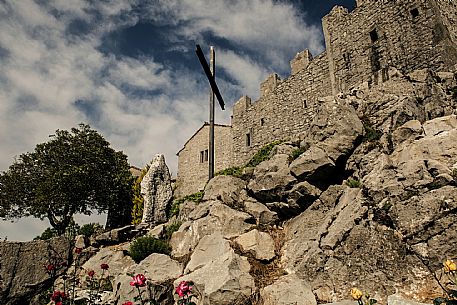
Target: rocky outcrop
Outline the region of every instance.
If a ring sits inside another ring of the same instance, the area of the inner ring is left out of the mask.
[[[0,299],[4,305],[16,305],[29,304],[32,297],[40,291],[51,286],[52,282],[51,273],[55,271],[54,276],[57,277],[65,272],[69,261],[70,242],[62,236],[45,241],[17,242],[0,242]]]
[[[314,295],[309,284],[304,282],[295,275],[291,274],[280,278],[272,284],[266,287],[261,290],[261,297],[264,305],[286,305],[290,304],[305,305],[316,305],[317,303]]]
[[[144,198],[144,203],[142,223],[146,223],[154,225],[160,223],[166,222],[166,209],[172,197],[171,177],[163,155],[157,155],[151,163],[148,171],[141,182],[141,193]]]

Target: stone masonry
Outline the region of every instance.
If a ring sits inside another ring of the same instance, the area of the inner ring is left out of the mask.
[[[177,187],[174,195],[179,197],[197,192],[204,188],[208,179],[208,155],[209,123],[204,123],[202,127],[194,133],[194,135],[187,141],[182,149],[177,153],[178,157],[178,164],[179,172],[176,183]],[[215,164],[215,172],[222,170],[231,166],[232,162],[232,153],[231,126],[215,124],[215,160],[218,160]]]
[[[219,135],[219,140],[224,148],[223,156],[216,155],[216,170],[245,164],[261,147],[275,140],[297,139],[305,133],[316,112],[320,98],[346,92],[362,84],[369,88],[381,84],[389,79],[392,67],[405,74],[414,70],[428,68],[437,71],[455,71],[457,67],[457,1],[447,0],[357,0],[357,7],[351,12],[340,6],[336,6],[322,20],[326,51],[314,57],[307,49],[299,53],[291,62],[291,75],[282,81],[276,73],[271,75],[260,85],[261,97],[254,103],[247,95],[239,99],[233,107],[231,128],[226,127],[224,132]],[[207,133],[199,140],[200,129],[186,144],[178,154],[178,194],[183,195],[192,193],[201,189],[207,181],[208,163],[202,164],[191,160],[198,160],[200,152],[207,148]]]

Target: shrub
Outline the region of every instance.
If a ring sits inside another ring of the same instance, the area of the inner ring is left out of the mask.
[[[350,178],[346,181],[346,185],[347,185],[351,188],[360,188],[361,186],[361,182],[359,180]]]
[[[270,155],[270,153],[275,146],[283,142],[281,141],[275,141],[273,142],[268,144],[262,147],[251,159],[246,165],[246,167],[255,167],[261,163],[262,162],[269,159]]]
[[[230,175],[236,177],[240,177],[242,176],[242,172],[244,167],[232,167],[223,170],[216,173],[215,176],[223,175],[224,176]]]
[[[138,263],[148,256],[153,253],[169,254],[170,250],[169,246],[166,241],[147,236],[143,236],[145,237],[140,237],[133,241],[129,249],[129,254],[136,263]]]
[[[52,238],[58,236],[57,230],[48,227],[48,228],[45,229],[41,235],[34,238],[33,240],[47,240]]]
[[[294,160],[296,159],[307,150],[306,149],[305,147],[301,147],[296,149],[292,152],[291,156],[293,161]]]
[[[203,199],[204,193],[205,192],[201,191],[193,194],[188,195],[183,198],[185,202],[186,201],[192,201],[198,203]]]
[[[146,167],[142,169],[140,176],[136,178],[132,186],[132,201],[133,205],[131,213],[132,219],[132,224],[140,224],[142,220],[143,211],[144,199],[142,195],[141,194],[141,182],[148,171],[150,167],[148,164]]]
[[[85,224],[81,226],[78,233],[87,237],[89,237],[102,228],[100,224],[96,223],[88,223],[90,224]]]
[[[182,223],[181,221],[177,221],[165,227],[164,238],[167,242],[168,241],[170,240],[173,233],[179,230],[180,227]]]

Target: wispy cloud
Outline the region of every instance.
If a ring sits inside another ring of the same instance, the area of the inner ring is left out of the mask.
[[[211,2],[200,0],[111,1],[57,0],[0,1],[0,140],[0,170],[6,170],[18,154],[32,150],[37,143],[43,142],[58,129],[68,129],[82,122],[88,123],[99,131],[116,149],[125,151],[133,165],[143,166],[158,153],[164,153],[171,170],[175,175],[177,171],[176,153],[187,139],[207,118],[208,87],[200,69],[186,63],[196,40],[205,44],[222,42],[218,51],[218,68],[226,77],[218,80],[229,105],[242,94],[258,97],[259,82],[273,71],[287,74],[289,61],[292,55],[306,47],[316,53],[323,49],[319,29],[306,23],[301,14],[287,3],[270,0],[216,0]],[[102,47],[104,41],[111,33],[132,27],[139,22],[150,23],[166,32],[160,36],[162,49],[155,52],[173,52],[183,56],[172,63],[158,60],[151,53],[134,56],[114,52]],[[231,114],[229,110],[217,114],[219,122],[227,123]]]

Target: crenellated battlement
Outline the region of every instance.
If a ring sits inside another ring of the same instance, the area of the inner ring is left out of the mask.
[[[325,43],[325,51],[315,57],[306,49],[300,52],[290,61],[291,71],[290,76],[282,80],[277,74],[272,74],[260,84],[260,99],[254,102],[247,96],[241,97],[234,105],[230,133],[225,132],[227,146],[223,149],[229,151],[230,160],[220,160],[233,166],[243,165],[262,146],[276,140],[299,137],[307,131],[322,97],[333,96],[363,84],[369,88],[380,85],[392,77],[391,71],[407,74],[412,71],[425,68],[437,71],[457,71],[457,1],[442,0],[358,0],[356,8],[351,12],[346,8],[336,5],[322,21]],[[179,175],[185,182],[187,173],[197,170],[191,166],[192,162],[179,162],[187,166],[179,168]],[[179,155],[179,159],[199,157]]]

